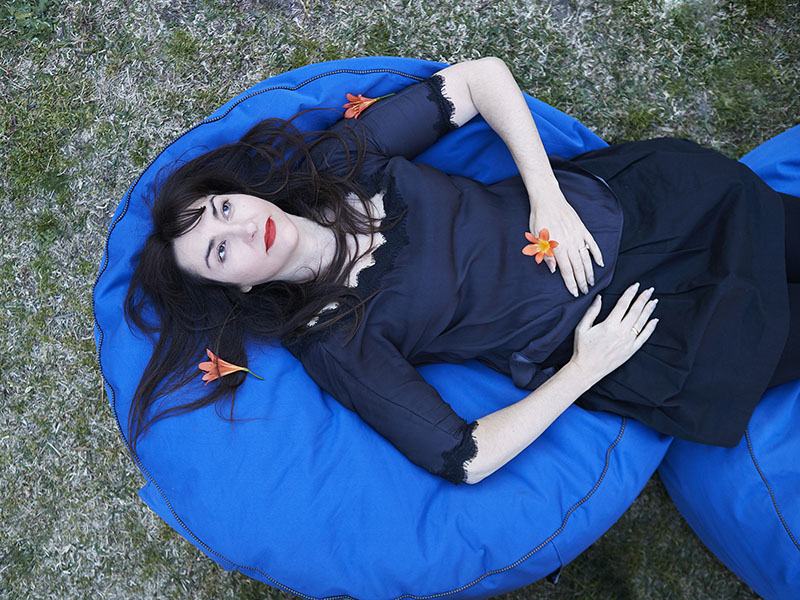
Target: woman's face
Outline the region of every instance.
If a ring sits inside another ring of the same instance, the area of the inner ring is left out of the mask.
[[[298,246],[299,236],[294,216],[287,214],[274,204],[253,196],[242,194],[223,194],[200,198],[191,208],[206,207],[197,224],[188,232],[173,241],[177,264],[185,270],[218,282],[236,284],[246,293],[253,286],[273,280],[289,279],[294,265],[292,259]]]

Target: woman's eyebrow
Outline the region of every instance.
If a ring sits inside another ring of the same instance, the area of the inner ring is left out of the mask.
[[[211,250],[215,243],[215,238],[211,238],[208,245],[207,250],[205,257],[205,262],[209,270],[210,266],[209,259]],[[218,218],[216,209],[214,203],[215,196],[211,196],[208,201],[212,211],[214,218]]]

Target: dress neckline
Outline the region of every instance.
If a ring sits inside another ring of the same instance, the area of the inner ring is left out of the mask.
[[[382,279],[394,268],[396,259],[402,248],[408,244],[408,237],[406,227],[406,220],[407,204],[400,196],[392,180],[384,174],[384,176],[374,179],[366,189],[377,189],[382,191],[383,195],[384,216],[381,222],[381,227],[386,229],[378,233],[383,237],[382,243],[372,250],[372,259],[369,264],[358,271],[356,285],[352,287],[365,300],[380,290]]]
[[[369,262],[359,269],[355,276],[355,285],[346,286],[356,293],[362,300],[366,301],[380,290],[384,277],[393,269],[397,255],[408,242],[406,223],[407,204],[400,196],[389,177],[376,177],[370,181],[366,188],[376,190],[383,195],[383,217],[379,225],[384,229],[376,234],[381,242],[372,250]],[[319,314],[308,323],[307,329],[314,329],[319,322],[334,316],[339,303],[331,303],[322,309]],[[351,317],[347,316],[344,321],[348,321]],[[326,331],[330,328],[322,328]]]

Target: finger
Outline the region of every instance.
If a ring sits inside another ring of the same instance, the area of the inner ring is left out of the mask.
[[[551,273],[554,273],[557,265],[556,260],[554,257],[545,257],[544,260],[545,263],[549,269]]]
[[[596,263],[603,267],[604,265],[602,254],[598,244],[595,241],[593,237],[589,236],[587,239],[587,242],[590,246],[590,252]]]
[[[593,273],[592,257],[589,249],[584,247],[583,249],[579,250],[579,255],[580,255],[587,283],[591,286],[595,285],[594,271]]]
[[[654,331],[657,325],[658,325],[659,319],[653,319],[649,321],[645,327],[637,337],[634,343],[634,352],[641,348],[643,344],[647,341]]]
[[[633,327],[638,331],[642,331],[649,318],[655,309],[658,303],[658,299],[653,299],[646,303],[637,319],[634,321]]]
[[[638,319],[652,295],[654,288],[651,287],[641,292],[635,299],[623,320],[623,324],[627,326],[629,325],[633,325]]]
[[[602,300],[599,294],[598,294],[583,316],[576,327],[576,332],[581,333],[592,327],[602,308]]]
[[[562,278],[568,290],[574,297],[578,297],[579,293],[572,266],[569,256],[564,252],[558,258],[557,256],[558,267],[561,273]]]
[[[639,282],[632,285],[622,294],[609,315],[609,319],[613,318],[615,322],[621,322],[634,298],[639,286]]]
[[[570,257],[573,267],[573,274],[578,287],[581,292],[588,295],[588,286],[585,269],[581,255],[586,253],[579,252],[574,250],[570,253]]]

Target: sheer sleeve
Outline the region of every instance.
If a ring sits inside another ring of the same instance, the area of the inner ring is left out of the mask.
[[[343,405],[357,414],[412,462],[432,473],[458,485],[466,479],[465,465],[476,455],[477,449],[473,433],[477,422],[468,423],[458,415],[400,354],[386,339],[377,339],[361,345],[358,349],[346,347],[341,354],[333,344],[321,343],[308,345],[300,356],[306,370],[317,383]]]
[[[343,141],[330,139],[318,145],[313,154],[315,163],[320,168],[343,173],[348,170],[360,144],[365,152],[361,171],[362,175],[368,175],[382,168],[389,159],[400,156],[410,160],[420,154],[433,144],[443,135],[458,127],[453,121],[454,106],[444,92],[444,78],[437,74],[425,80],[411,85],[388,97],[374,103],[361,113],[357,119],[343,119],[332,125],[331,130],[340,135]]]

